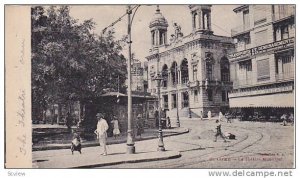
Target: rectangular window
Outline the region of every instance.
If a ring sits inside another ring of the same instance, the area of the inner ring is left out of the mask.
[[[194,90],[194,102],[197,103],[198,101],[198,90]]]
[[[257,61],[257,80],[260,81],[269,80],[270,78],[269,60],[270,59],[265,59]]]
[[[222,101],[225,102],[226,100],[226,91],[223,90],[222,93]]]
[[[213,101],[213,92],[210,88],[209,90],[207,90],[208,99],[209,101]]]
[[[289,31],[288,26],[285,26],[281,27],[281,38],[282,40],[290,38],[289,37]]]
[[[251,85],[252,83],[252,61],[250,60],[246,60],[248,61],[243,61],[239,62],[239,68],[237,72],[238,78],[238,82],[240,86],[247,85]]]
[[[168,109],[168,95],[163,95],[164,103],[164,109]]]
[[[177,108],[177,105],[176,94],[172,94],[172,101],[173,103],[172,104],[173,108]]]
[[[181,93],[182,95],[182,107],[184,108],[189,106],[189,96],[188,92],[183,92]]]
[[[196,64],[194,65],[193,66],[193,81],[196,81],[197,79],[197,69],[198,65]]]
[[[248,34],[244,36],[246,46],[247,45],[251,43],[250,33],[248,33]]]
[[[258,25],[262,23],[266,22],[267,11],[268,9],[268,5],[253,5],[253,9],[254,13],[253,11],[254,19],[254,25]]]
[[[250,26],[249,14],[249,10],[245,10],[244,12],[243,10],[243,17],[244,29],[248,29]]]
[[[289,79],[294,78],[294,56],[292,51],[289,52],[279,53],[275,55],[276,61],[276,75],[277,79],[281,80],[282,79]]]
[[[282,71],[283,75],[289,76],[293,76],[294,74],[294,67],[293,60],[293,56],[287,56],[289,55],[285,56],[282,59]]]
[[[255,45],[258,46],[262,45],[267,43],[266,39],[267,35],[267,29],[260,31],[255,33]]]

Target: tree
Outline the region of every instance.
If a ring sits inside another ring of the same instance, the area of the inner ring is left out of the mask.
[[[45,8],[41,6],[36,6],[31,9],[32,51],[32,103],[34,111],[39,113],[47,107],[56,103],[63,103],[72,100],[80,100],[97,96],[103,94],[107,89],[117,91],[118,87],[117,81],[119,76],[120,86],[124,91],[125,87],[124,83],[126,78],[126,59],[121,53],[122,47],[121,41],[115,41],[114,35],[114,31],[110,30],[101,36],[97,35],[92,32],[94,28],[95,24],[92,19],[86,20],[82,23],[70,16],[70,8],[67,6],[59,6],[61,7],[52,6]]]

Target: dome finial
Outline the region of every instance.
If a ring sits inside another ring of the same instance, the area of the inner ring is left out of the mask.
[[[157,7],[156,12],[159,13],[160,12],[159,5],[157,5]]]

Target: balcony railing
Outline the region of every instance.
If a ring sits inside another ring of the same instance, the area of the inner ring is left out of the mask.
[[[289,73],[285,73],[277,74],[275,75],[276,81],[289,80],[295,79],[294,78],[294,72],[287,72]]]
[[[244,25],[236,27],[232,29],[231,30],[231,36],[236,36],[238,34],[245,33],[243,32],[248,32],[250,29],[250,25],[248,24],[249,25]]]
[[[284,8],[276,9],[274,13],[273,18],[274,21],[278,21],[282,19],[289,18],[287,17],[294,16],[295,14],[295,10],[294,6],[286,5],[278,5]]]

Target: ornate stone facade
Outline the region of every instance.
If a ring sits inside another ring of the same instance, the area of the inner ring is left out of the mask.
[[[190,7],[193,24],[193,31],[187,35],[182,34],[180,25],[176,23],[174,27],[175,34],[171,35],[171,41],[159,39],[166,36],[157,34],[158,38],[153,38],[152,46],[146,59],[148,60],[149,81],[148,85],[151,93],[155,95],[157,91],[157,81],[154,80],[158,73],[162,75],[161,91],[162,107],[169,110],[167,114],[171,117],[176,117],[177,107],[179,110],[179,115],[184,117],[205,115],[210,111],[215,114],[219,113],[220,109],[228,107],[228,101],[227,94],[232,88],[232,84],[230,81],[229,62],[227,58],[227,54],[233,52],[234,47],[232,39],[228,37],[213,35],[210,18],[211,9],[209,5],[194,5]],[[150,30],[165,34],[168,32],[167,20],[160,13],[161,20],[154,20],[162,22],[162,24],[151,25],[154,23],[150,22]],[[195,13],[205,15],[206,19],[202,18],[202,22],[199,18],[195,18]],[[160,32],[162,26],[165,28]],[[161,13],[158,8],[157,12]],[[156,17],[158,16],[156,12]]]

